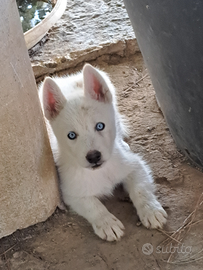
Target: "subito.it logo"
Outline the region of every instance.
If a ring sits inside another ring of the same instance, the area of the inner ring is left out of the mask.
[[[142,250],[143,254],[147,255],[151,255],[153,252],[153,247],[150,243],[146,243],[142,246]]]

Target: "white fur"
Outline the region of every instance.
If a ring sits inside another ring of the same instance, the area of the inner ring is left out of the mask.
[[[86,64],[81,73],[67,77],[61,78],[47,78],[41,88],[41,100],[44,113],[48,120],[54,133],[50,135],[50,139],[55,161],[58,167],[60,176],[60,185],[64,202],[80,215],[87,219],[92,225],[95,232],[98,236],[109,241],[119,240],[124,233],[124,226],[116,217],[112,215],[98,199],[105,195],[111,195],[116,185],[122,181],[136,209],[141,221],[146,228],[161,228],[166,221],[167,214],[155,197],[153,180],[150,169],[145,163],[140,156],[132,152],[129,147],[123,140],[126,130],[116,106],[116,100],[114,87],[105,73]],[[96,150],[101,153],[101,160],[97,163],[102,163],[100,167],[93,169],[93,164],[88,162],[86,156],[89,152]],[[105,124],[104,130],[100,131],[95,130],[95,126],[99,121]],[[77,135],[76,140],[70,140],[67,136],[70,131],[74,131]]]

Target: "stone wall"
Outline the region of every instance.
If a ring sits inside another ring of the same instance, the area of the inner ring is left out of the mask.
[[[139,49],[135,37],[126,9],[122,0],[90,0],[86,1],[82,0],[68,0],[67,8],[62,17],[49,31],[44,44],[38,44],[31,52],[31,60],[34,73],[37,79],[45,75],[57,72],[62,70],[76,67],[80,63],[91,61],[105,55],[107,60],[113,55],[123,57],[135,54]]]

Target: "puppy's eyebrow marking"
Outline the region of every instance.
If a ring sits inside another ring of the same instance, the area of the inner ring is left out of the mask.
[[[76,82],[76,86],[82,88],[83,87],[83,83],[80,81],[81,82]]]
[[[88,112],[89,108],[83,105],[81,106],[81,110],[85,111],[83,112]]]

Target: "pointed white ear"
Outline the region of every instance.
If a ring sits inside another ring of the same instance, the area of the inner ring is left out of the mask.
[[[83,72],[84,88],[85,96],[87,96],[98,101],[108,103],[112,102],[112,96],[111,92],[110,92],[107,84],[101,73],[95,68],[89,64],[85,64],[85,65],[83,68]]]
[[[59,87],[54,80],[49,77],[46,77],[44,82],[43,85],[43,101],[44,113],[47,119],[50,120],[54,119],[60,112],[63,108],[66,101],[66,100]]]

